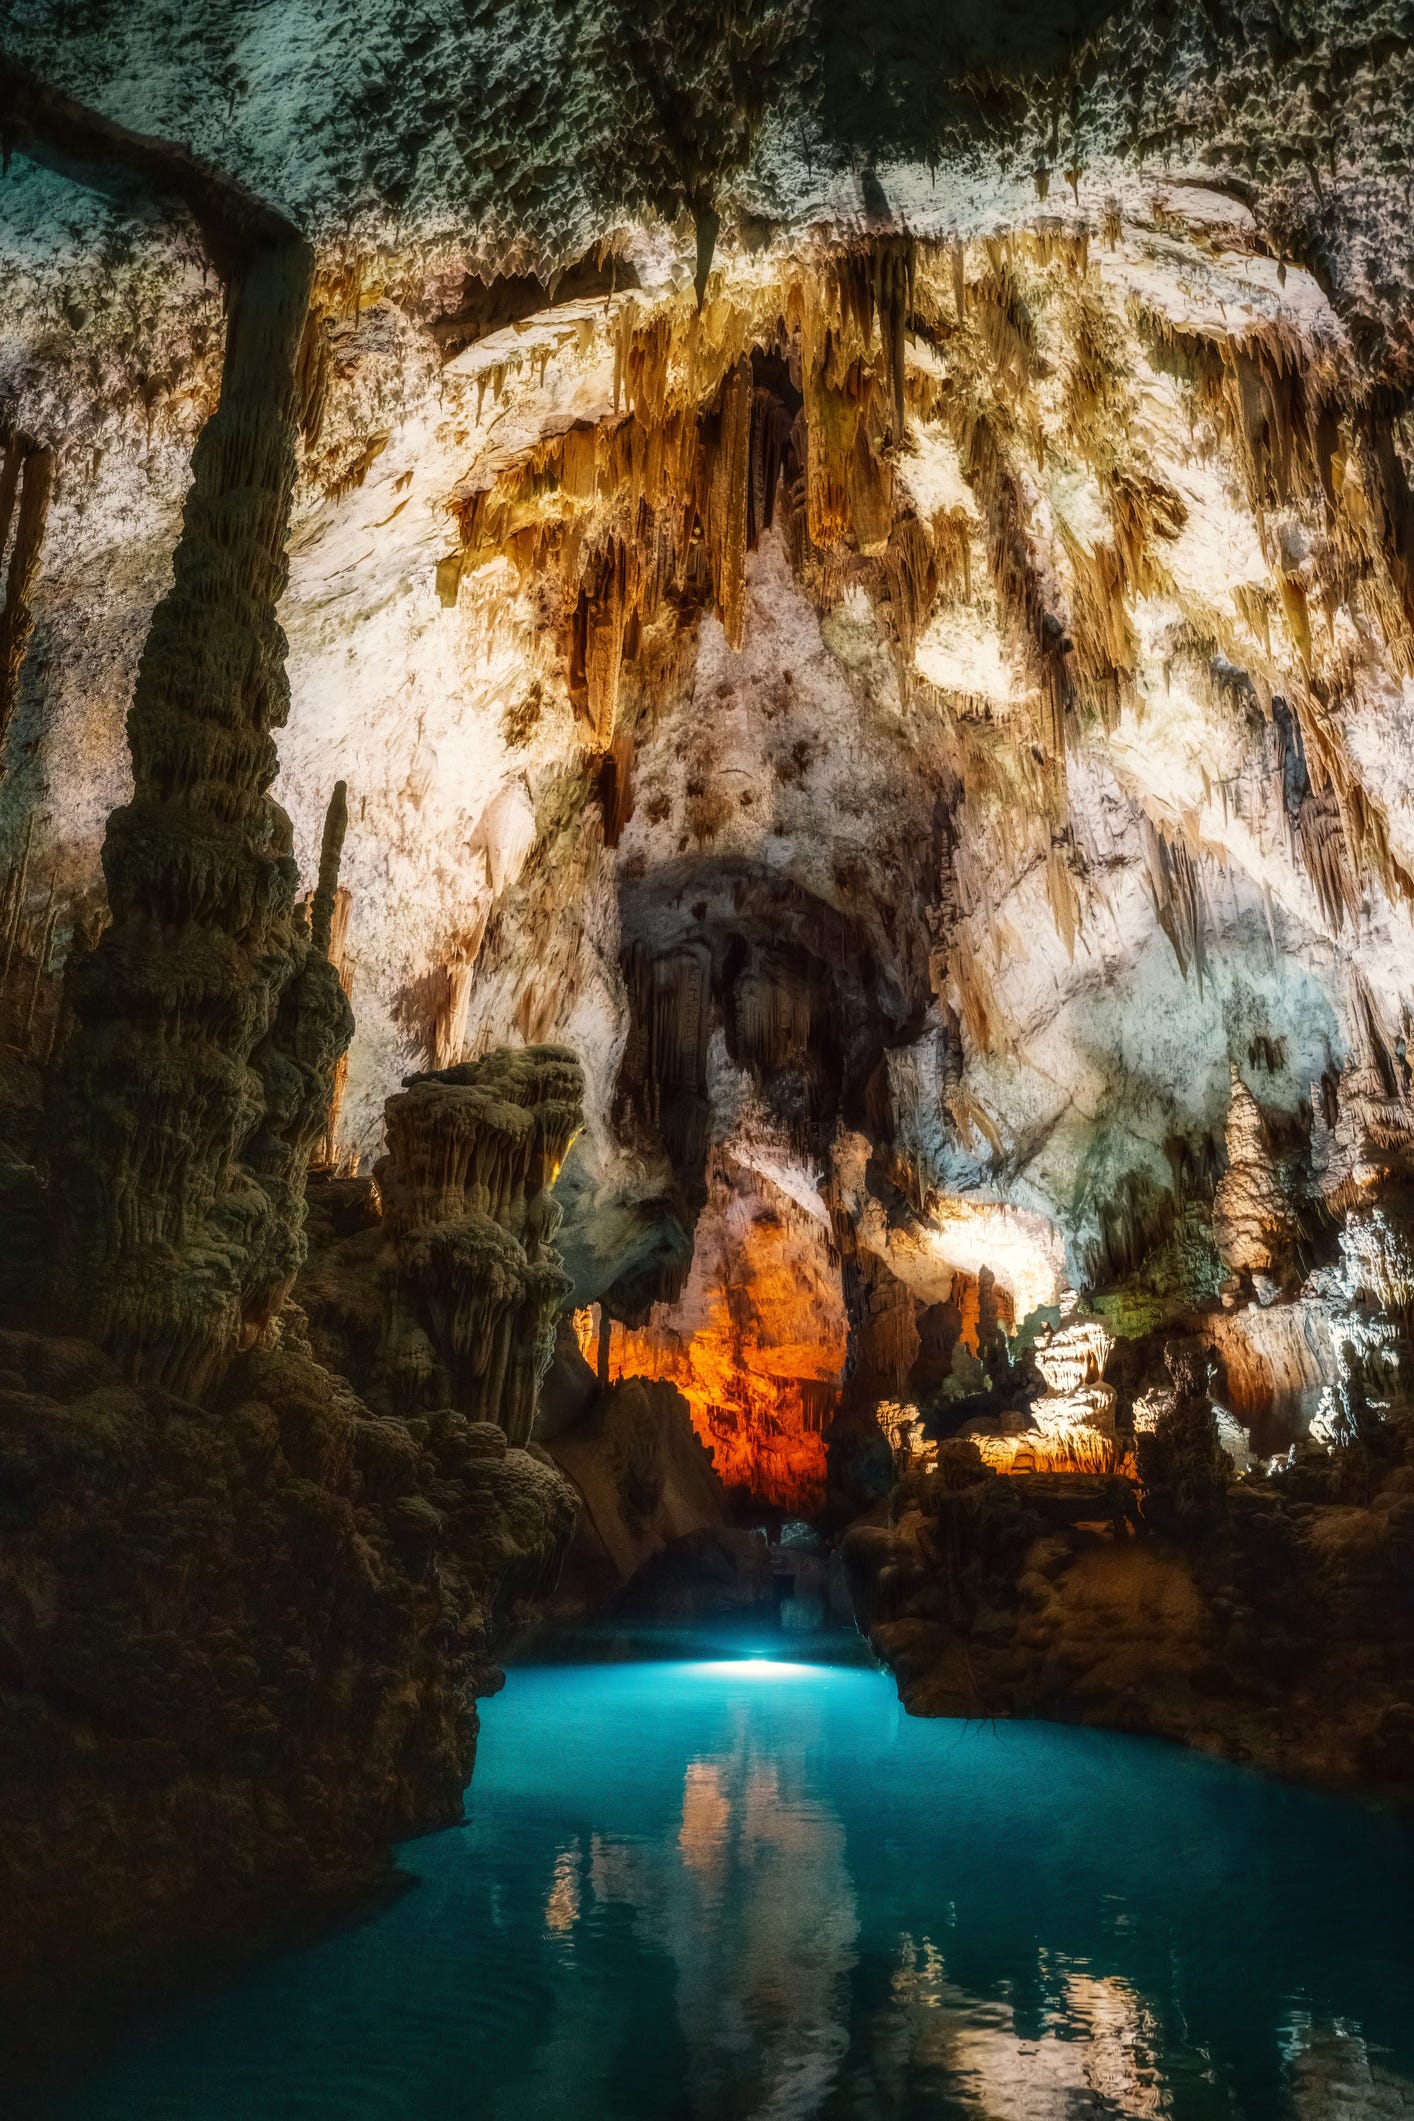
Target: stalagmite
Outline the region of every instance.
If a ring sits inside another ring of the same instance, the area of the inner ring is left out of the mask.
[[[1270,1276],[1287,1266],[1296,1225],[1272,1156],[1261,1111],[1233,1064],[1231,1071],[1231,1097],[1226,1131],[1228,1170],[1218,1184],[1213,1207],[1214,1240],[1223,1263],[1235,1273]]]
[[[339,869],[348,823],[347,788],[342,780],[335,785],[326,816],[322,838],[317,884],[311,907],[311,947],[320,957],[333,959],[333,930],[339,887]]]
[[[561,1216],[550,1191],[582,1118],[583,1077],[578,1062],[565,1048],[545,1047],[494,1052],[483,1060],[412,1078],[387,1109],[388,1152],[377,1168],[389,1245],[380,1367],[388,1398],[402,1413],[450,1405],[473,1420],[496,1422],[513,1445],[528,1442],[534,1426],[540,1382],[552,1355],[555,1325],[569,1292],[553,1242]]]
[[[132,1372],[198,1394],[270,1319],[299,1265],[304,1163],[322,1128],[335,1065],[352,1028],[346,1000],[297,915],[288,821],[267,794],[276,764],[272,732],[289,712],[282,637],[275,614],[288,569],[285,552],[299,406],[294,367],[305,323],[313,261],[307,245],[279,218],[241,197],[229,210],[247,245],[233,287],[220,403],[198,439],[173,586],[154,613],[129,716],[135,794],[111,819],[104,854],[111,920],[95,950],[72,961],[67,989],[75,1023],[52,1093],[52,1176],[60,1222],[53,1308],[111,1346]]]

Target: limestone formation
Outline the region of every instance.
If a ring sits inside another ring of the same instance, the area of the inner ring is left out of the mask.
[[[1334,1081],[1313,1085],[1312,1163],[1320,1193],[1329,1208],[1337,1212],[1367,1203],[1408,1169],[1414,1152],[1414,1106],[1383,1041],[1372,1032],[1364,1053],[1355,1053]]]
[[[21,670],[34,628],[33,600],[53,482],[53,452],[45,445],[28,445],[12,434],[0,459],[0,559],[9,545],[4,601],[0,609],[0,748],[4,743],[17,704]]]
[[[1022,1474],[1057,1471],[1111,1474],[1120,1469],[1123,1452],[1116,1439],[1116,1390],[1104,1382],[1104,1370],[1115,1345],[1113,1338],[1097,1320],[1078,1320],[1044,1331],[1032,1357],[1047,1389],[1031,1402],[1026,1417],[968,1423],[962,1432],[975,1440],[983,1463],[997,1471]]]
[[[0,58],[0,1326],[0,1705],[19,1818],[5,1943],[40,1971],[62,1928],[180,1948],[181,1911],[281,1877],[299,1899],[373,1875],[388,1837],[454,1813],[498,1640],[549,1588],[584,1500],[567,1599],[699,1611],[716,1579],[764,1611],[789,1548],[746,1529],[801,1516],[847,1551],[861,1619],[914,1707],[1104,1718],[1347,1779],[1408,1786],[1414,1125],[1414,484],[1414,96],[1399,8],[1164,6],[859,11],[795,0],[344,9],[316,0],[154,1],[21,0]]]
[[[517,1446],[530,1441],[540,1384],[552,1356],[556,1321],[570,1290],[553,1243],[561,1216],[551,1190],[582,1119],[582,1073],[573,1055],[561,1047],[494,1052],[483,1060],[415,1078],[387,1107],[388,1152],[377,1168],[389,1244],[381,1364],[386,1391],[402,1414],[449,1405],[474,1421],[492,1421]]]
[[[1261,1111],[1234,1066],[1226,1134],[1228,1167],[1215,1192],[1213,1208],[1213,1236],[1221,1260],[1234,1273],[1268,1276],[1285,1264],[1296,1223],[1272,1156]]]
[[[221,402],[199,438],[172,588],[154,614],[129,717],[134,799],[111,818],[103,856],[110,918],[95,950],[74,957],[67,987],[74,1025],[54,1090],[52,1180],[60,1217],[55,1317],[78,1323],[116,1351],[132,1374],[197,1394],[272,1320],[298,1266],[304,1163],[324,1124],[335,1069],[353,1025],[337,980],[297,914],[288,822],[267,793],[276,766],[273,733],[289,712],[282,637],[274,611],[286,577],[285,549],[299,412],[295,368],[309,295],[313,258],[293,230],[277,226],[245,262],[233,291]]]

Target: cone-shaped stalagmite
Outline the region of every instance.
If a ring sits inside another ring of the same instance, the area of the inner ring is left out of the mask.
[[[60,1224],[54,1312],[110,1345],[133,1373],[197,1394],[274,1313],[300,1259],[303,1171],[352,1022],[336,977],[298,914],[289,822],[267,793],[277,764],[272,732],[288,714],[284,638],[278,622],[299,410],[295,374],[313,270],[309,247],[290,229],[254,249],[233,285],[220,403],[197,442],[172,588],[154,612],[128,720],[135,793],[111,818],[103,858],[112,921],[95,951],[74,961],[69,982],[75,1029],[53,1093],[53,1172]]]

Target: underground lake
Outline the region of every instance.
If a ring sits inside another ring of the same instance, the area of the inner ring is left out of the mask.
[[[798,1661],[705,1643],[672,1660],[524,1664],[487,1707],[466,1825],[403,1846],[413,1886],[363,1922],[157,2015],[90,2073],[36,2098],[41,2121],[620,2121],[636,2117],[850,2117],[1379,2116],[1414,2111],[1414,1948],[1407,1919],[1414,1885],[1414,1830],[1388,1816],[1145,1739],[1036,1722],[969,1724],[908,1718],[888,1677],[856,1663]]]

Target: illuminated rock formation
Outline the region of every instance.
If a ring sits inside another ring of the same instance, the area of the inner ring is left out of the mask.
[[[1055,1330],[1045,1329],[1031,1356],[1047,1388],[1028,1408],[1029,1418],[1012,1418],[990,1423],[969,1423],[961,1433],[974,1441],[983,1463],[996,1471],[1015,1474],[1045,1472],[1113,1473],[1122,1469],[1126,1454],[1115,1438],[1115,1391],[1103,1381],[1104,1369],[1114,1347],[1114,1339],[1097,1320],[1079,1320]]]
[[[1228,1169],[1218,1185],[1213,1204],[1213,1236],[1220,1258],[1233,1272],[1268,1276],[1283,1263],[1295,1228],[1290,1203],[1278,1177],[1260,1110],[1234,1066],[1226,1134]]]
[[[495,1052],[483,1060],[415,1078],[387,1107],[388,1152],[377,1168],[390,1247],[380,1368],[386,1390],[400,1413],[450,1405],[474,1421],[493,1421],[515,1445],[530,1441],[539,1387],[553,1351],[555,1324],[569,1291],[553,1241],[561,1216],[550,1191],[582,1119],[582,1073],[573,1055],[560,1047]]]
[[[1409,1168],[1414,1152],[1414,1110],[1395,1061],[1378,1032],[1370,1027],[1367,1038],[1333,1083],[1327,1081],[1313,1086],[1312,1165],[1323,1200],[1334,1211],[1360,1206]]]
[[[656,1306],[644,1327],[611,1326],[607,1346],[608,1376],[669,1379],[688,1400],[694,1427],[723,1483],[799,1516],[823,1501],[827,1432],[837,1401],[848,1339],[839,1275],[828,1260],[828,1231],[762,1176],[719,1160],[713,1167],[707,1205],[699,1219],[693,1262],[682,1296],[675,1304]],[[600,1319],[587,1313],[580,1322],[581,1345],[591,1363],[598,1357]]]
[[[277,623],[301,404],[296,368],[314,268],[310,249],[291,226],[235,189],[205,180],[221,242],[238,246],[220,404],[200,433],[171,589],[153,614],[128,720],[134,798],[111,817],[103,850],[109,921],[95,948],[72,959],[66,991],[75,1022],[52,1094],[51,1170],[60,1223],[54,1314],[112,1347],[131,1374],[199,1394],[272,1321],[298,1266],[307,1154],[324,1128],[335,1069],[353,1025],[336,977],[298,912],[288,821],[267,794],[276,766],[273,732],[289,712],[283,636]],[[83,113],[49,120],[58,138],[81,130]],[[124,143],[99,142],[121,166]]]

